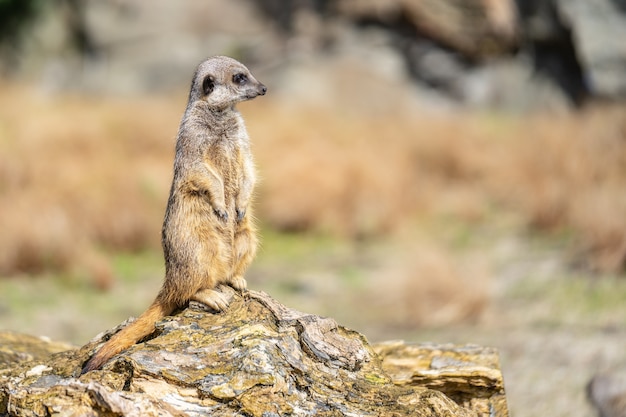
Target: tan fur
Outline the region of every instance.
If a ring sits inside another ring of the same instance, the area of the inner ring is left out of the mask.
[[[166,270],[164,283],[153,304],[136,320],[116,334],[85,364],[82,373],[98,369],[112,357],[153,332],[155,322],[191,300],[199,301],[220,312],[228,306],[227,299],[217,289],[222,283],[244,291],[247,285],[243,275],[255,254],[258,241],[250,207],[250,202],[255,181],[255,175],[248,137],[241,115],[235,108],[235,104],[265,94],[266,88],[253,77],[245,66],[232,58],[217,56],[208,59],[199,65],[193,79],[187,107],[178,132],[174,165],[174,175],[162,231],[162,240]]]

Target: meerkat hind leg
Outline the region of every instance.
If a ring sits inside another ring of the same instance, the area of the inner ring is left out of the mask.
[[[225,310],[228,306],[230,302],[230,298],[225,294],[214,289],[202,289],[195,293],[191,298],[191,300],[199,302],[206,305],[211,308],[217,311],[221,311]]]
[[[235,260],[230,279],[228,281],[229,285],[235,289],[243,292],[243,291],[247,289],[247,282],[243,276],[246,270],[252,261],[256,252],[257,244],[257,239],[252,230],[248,227],[244,226],[235,234],[234,250],[235,256]]]

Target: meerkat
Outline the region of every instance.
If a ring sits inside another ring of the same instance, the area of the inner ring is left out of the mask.
[[[228,298],[217,289],[221,285],[229,285],[242,292],[248,286],[243,275],[255,255],[258,242],[250,205],[255,179],[255,173],[248,135],[242,117],[235,107],[237,103],[265,95],[267,88],[253,77],[248,69],[235,59],[223,56],[214,56],[201,63],[194,74],[187,106],[177,134],[173,177],[162,230],[162,244],[165,261],[165,279],[160,291],[149,308],[134,321],[110,338],[83,367],[82,374],[98,369],[113,356],[126,349],[154,331],[156,322],[192,300],[200,302],[217,311],[227,309]]]

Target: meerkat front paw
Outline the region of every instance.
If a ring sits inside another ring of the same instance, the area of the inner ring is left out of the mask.
[[[226,222],[228,219],[228,214],[226,211],[226,210],[215,207],[214,206],[213,210],[216,215],[221,221]]]
[[[237,208],[236,210],[237,218],[237,222],[238,222],[242,221],[245,216],[246,212],[246,208],[242,209]]]

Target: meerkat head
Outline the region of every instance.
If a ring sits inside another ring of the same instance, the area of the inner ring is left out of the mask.
[[[201,100],[207,103],[211,109],[225,109],[233,106],[239,102],[249,100],[266,93],[267,89],[263,84],[256,80],[245,66],[236,60],[225,56],[214,56],[206,60],[199,65],[194,76],[190,93],[190,103]]]

